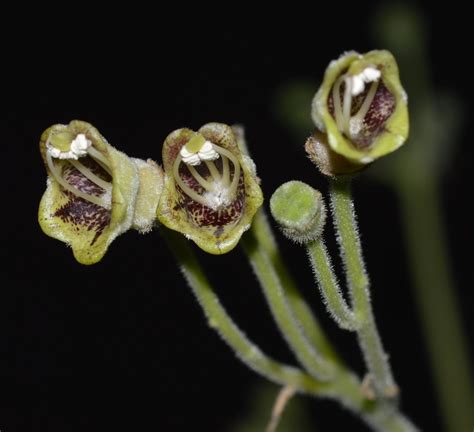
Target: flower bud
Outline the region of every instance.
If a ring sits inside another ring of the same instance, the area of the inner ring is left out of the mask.
[[[303,182],[297,181],[290,181],[280,186],[273,194],[270,201],[270,207],[272,215],[280,227],[284,235],[290,239],[298,243],[305,243],[317,239],[321,234],[325,223],[326,213],[324,202],[321,193]]]

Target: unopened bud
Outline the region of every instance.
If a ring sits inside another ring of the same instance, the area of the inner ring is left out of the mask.
[[[297,181],[290,181],[282,185],[275,191],[270,200],[270,207],[272,215],[279,225],[284,235],[290,239],[298,243],[306,243],[316,239],[322,232],[325,223],[326,213],[324,202],[321,193],[303,182]]]

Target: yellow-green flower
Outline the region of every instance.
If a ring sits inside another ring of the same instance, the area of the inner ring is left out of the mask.
[[[135,160],[118,151],[108,143],[91,124],[81,121],[73,121],[68,125],[55,125],[47,129],[41,136],[40,149],[48,174],[47,188],[40,203],[39,212],[39,224],[46,234],[70,245],[77,260],[83,264],[93,264],[101,260],[111,242],[119,235],[133,226],[138,230],[145,231],[149,230],[153,221],[161,190],[161,171],[154,163]],[[147,189],[141,187],[141,183],[147,183]]]
[[[327,136],[327,142],[331,150],[347,159],[353,164],[365,165],[399,148],[405,141],[408,135],[409,126],[406,94],[400,83],[397,64],[391,53],[385,50],[371,51],[363,55],[352,51],[344,54],[337,60],[331,62],[326,70],[323,83],[313,99],[312,116],[317,128]]]
[[[198,132],[187,129],[177,129],[166,138],[163,148],[163,162],[165,173],[165,183],[157,214],[159,221],[169,228],[182,233],[207,252],[214,254],[223,254],[235,247],[244,231],[248,229],[255,213],[263,201],[262,193],[257,180],[254,164],[239,146],[234,132],[230,126],[218,123],[209,123],[200,128]]]

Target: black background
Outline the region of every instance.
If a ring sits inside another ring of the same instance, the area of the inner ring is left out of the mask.
[[[350,48],[362,52],[378,47],[369,36],[372,3],[356,2],[350,6],[339,4],[276,10],[274,6],[257,17],[253,8],[238,10],[237,4],[216,7],[213,11],[162,11],[121,9],[116,5],[102,17],[92,8],[60,11],[60,17],[46,16],[25,27],[31,36],[19,43],[22,27],[16,29],[16,45],[8,43],[3,84],[4,111],[1,129],[3,156],[3,244],[2,251],[3,281],[0,293],[0,431],[112,430],[122,425],[132,430],[190,430],[227,431],[248,412],[250,391],[261,380],[241,363],[206,324],[201,311],[179,273],[157,230],[146,237],[130,231],[117,239],[99,264],[87,268],[78,264],[66,246],[42,234],[37,222],[37,207],[45,185],[45,173],[37,146],[41,132],[52,124],[81,119],[92,123],[115,146],[131,156],[161,160],[161,144],[168,133],[179,127],[197,128],[209,121],[244,124],[266,198],[284,181],[297,178],[325,191],[326,183],[306,158],[301,143],[293,143],[287,130],[276,118],[273,107],[276,90],[295,77],[318,83],[328,62]],[[402,392],[403,411],[427,431],[441,430],[425,353],[413,303],[395,193],[365,175],[357,182],[355,193],[366,257],[373,284],[374,309]],[[245,331],[269,354],[288,363],[295,363],[278,334],[240,248],[223,257],[209,257],[197,251],[226,307]],[[465,248],[473,219],[464,207],[471,194],[472,132],[465,130],[443,184],[444,210],[457,283],[465,318],[472,312],[467,294],[474,281],[469,253]],[[467,104],[464,88],[470,79],[460,72],[461,48],[454,33],[446,32],[444,10],[421,5],[429,27],[430,57],[435,86],[457,91]],[[362,375],[363,369],[355,338],[341,331],[327,318],[315,289],[303,250],[279,237],[280,246],[326,329],[349,363]],[[365,426],[333,402],[308,399],[307,407],[320,431],[366,430]],[[276,12],[284,12],[285,19],[275,19]]]

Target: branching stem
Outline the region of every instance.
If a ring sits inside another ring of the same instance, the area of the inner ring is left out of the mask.
[[[392,397],[398,393],[398,388],[394,380],[388,360],[388,356],[384,351],[375,321],[370,300],[369,281],[365,268],[351,195],[350,184],[350,179],[331,180],[330,191],[332,213],[341,253],[352,303],[352,308],[358,324],[357,331],[360,346],[370,373],[372,374],[376,393],[381,396]]]

